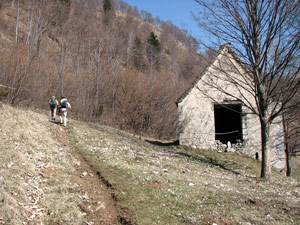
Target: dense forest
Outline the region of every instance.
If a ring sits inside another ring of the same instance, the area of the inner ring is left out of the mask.
[[[198,46],[194,38],[190,36],[186,30],[179,29],[169,21],[165,22],[145,11],[141,11],[119,0],[0,0],[0,80],[0,99],[14,105],[18,105],[48,109],[48,99],[53,95],[67,97],[72,105],[71,117],[86,121],[97,122],[116,127],[141,135],[148,135],[156,138],[165,139],[176,138],[177,132],[177,109],[175,103],[177,99],[203,69],[206,63],[206,57],[199,53]]]

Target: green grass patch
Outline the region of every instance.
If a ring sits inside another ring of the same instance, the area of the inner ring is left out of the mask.
[[[244,156],[232,153],[221,153],[214,151],[201,150],[180,146],[159,147],[135,138],[123,132],[99,125],[89,125],[74,121],[70,125],[71,140],[89,160],[114,187],[121,203],[134,213],[134,220],[139,224],[226,224],[250,223],[257,224],[295,224],[297,217],[287,214],[283,209],[283,205],[288,206],[284,199],[285,190],[290,184],[280,173],[274,172],[275,183],[263,182],[258,178],[260,170],[260,162]],[[296,194],[290,198],[296,199]]]
[[[300,181],[300,157],[298,156],[299,157],[294,157],[291,159],[292,173],[292,177],[298,180],[299,183]]]

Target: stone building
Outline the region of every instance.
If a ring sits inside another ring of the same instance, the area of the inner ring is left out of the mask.
[[[250,107],[255,106],[254,94],[251,90],[253,86],[252,80],[246,70],[230,47],[230,44],[224,44],[220,49],[211,64],[207,66],[203,73],[199,77],[183,94],[176,102],[178,108],[179,118],[179,140],[180,144],[202,149],[237,151],[254,158],[261,159],[261,135],[260,124],[258,116],[252,113]],[[272,166],[281,169],[285,168],[285,160],[282,118],[278,117],[271,126],[270,132],[271,158]]]

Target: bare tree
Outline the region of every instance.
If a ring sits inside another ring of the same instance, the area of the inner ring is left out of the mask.
[[[299,104],[295,106],[297,107],[293,107],[283,114],[284,134],[285,153],[286,155],[286,173],[287,177],[292,175],[291,160],[292,157],[295,157],[300,155],[300,139],[299,141],[300,133],[300,106]],[[298,92],[296,99],[300,97]]]
[[[295,95],[299,90],[300,80],[297,74],[300,69],[299,65],[300,43],[299,14],[299,9],[300,5],[298,0],[268,0],[264,1],[254,0],[243,0],[239,1],[231,0],[212,0],[208,1],[200,0],[195,0],[201,7],[198,14],[193,16],[203,30],[213,37],[210,42],[214,45],[226,42],[231,44],[234,51],[242,62],[252,78],[252,81],[247,81],[244,75],[243,82],[238,82],[232,78],[231,82],[241,90],[254,93],[255,104],[250,105],[248,99],[242,99],[243,103],[255,114],[259,117],[261,128],[261,137],[262,159],[261,176],[271,181],[271,166],[269,153],[270,151],[269,143],[270,127],[275,118],[280,117],[283,112],[294,105],[289,104]],[[222,90],[222,88],[215,86],[218,90]],[[233,97],[242,100],[237,95]]]
[[[185,50],[189,37],[185,37],[186,33],[176,29],[174,25],[163,31],[154,28],[152,24],[148,23],[154,20],[150,14],[144,11],[143,18],[147,23],[134,17],[142,18],[137,8],[132,7],[120,0],[110,0],[111,8],[103,9],[103,1],[95,0],[83,1],[61,0],[0,0],[0,30],[3,37],[0,42],[0,84],[15,89],[9,89],[6,100],[11,103],[48,107],[47,102],[48,97],[53,94],[57,96],[64,95],[73,103],[72,116],[83,120],[103,123],[108,125],[120,127],[143,134],[163,138],[175,137],[176,117],[177,110],[174,103],[180,94],[188,85],[191,79],[182,74],[188,74],[190,78],[196,74],[193,60],[197,58],[195,51],[191,47]],[[114,12],[116,8],[128,14],[124,16]],[[153,30],[158,33],[149,38],[149,34]],[[10,22],[12,14],[14,18]]]
[[[17,2],[16,18],[16,25],[15,34],[15,38],[16,42],[18,42],[18,38],[19,28],[18,30],[19,26],[19,21],[20,11],[19,0]]]

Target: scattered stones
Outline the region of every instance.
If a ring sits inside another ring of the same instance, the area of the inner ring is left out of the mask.
[[[170,189],[166,190],[171,193],[173,195],[175,195],[175,192]]]
[[[87,172],[83,172],[81,177],[84,177],[88,175]]]
[[[88,213],[90,213],[90,209],[84,205],[82,204],[78,204],[78,206],[82,211],[83,212],[90,214]]]
[[[105,205],[101,202],[97,202],[97,206],[98,205],[96,209],[96,211],[100,211],[98,210],[103,209],[105,208]]]
[[[228,141],[227,144],[226,152],[235,152],[236,151],[232,146],[230,141]]]
[[[197,220],[197,218],[191,216],[187,216],[186,219],[190,221],[192,224],[196,224]]]
[[[216,148],[218,151],[219,152],[225,152],[227,146],[220,141],[218,140],[216,140],[215,143]]]
[[[212,215],[210,216],[205,216],[203,220],[204,220],[205,224],[209,224],[214,225],[212,224],[219,225],[228,225],[237,224],[232,221],[226,218],[220,216],[216,216]]]
[[[13,162],[9,162],[7,165],[7,168],[11,168],[14,163]]]
[[[270,220],[274,218],[269,214],[265,216],[267,217],[266,218]]]
[[[117,143],[110,143],[108,148],[101,147],[96,143],[88,143],[94,145],[95,154],[99,153],[100,161],[105,162],[118,161],[118,167],[124,161],[124,170],[129,167],[136,156],[141,157],[136,159],[140,161],[137,167],[139,170],[138,178],[142,180],[142,184],[147,188],[154,189],[158,193],[162,193],[166,196],[177,195],[173,198],[180,200],[194,191],[198,191],[198,185],[202,189],[218,193],[221,188],[234,196],[236,191],[239,193],[249,193],[248,198],[258,198],[262,193],[257,190],[263,190],[262,186],[268,186],[262,194],[266,193],[267,195],[278,196],[290,203],[298,204],[300,186],[296,186],[297,183],[293,184],[295,188],[288,191],[283,184],[281,191],[277,186],[261,182],[256,183],[253,174],[249,174],[236,175],[227,170],[223,170],[218,167],[202,163],[202,158],[184,158],[174,157],[173,153],[149,149],[143,152],[143,146],[135,147],[134,145],[127,147],[123,142],[120,148]],[[105,205],[89,194],[84,196],[85,185],[92,174],[89,169],[85,169],[78,173],[71,167],[71,175],[77,175],[73,179],[66,174],[69,168],[65,169],[63,163],[70,159],[65,154],[69,149],[66,147],[60,149],[58,144],[49,154],[46,149],[52,148],[43,143],[41,146],[25,150],[28,154],[23,151],[24,156],[28,163],[23,165],[18,163],[12,159],[13,163],[10,167],[14,167],[26,168],[26,174],[15,176],[14,180],[20,180],[20,186],[25,190],[23,198],[23,192],[18,189],[11,189],[8,193],[18,193],[19,198],[22,194],[23,199],[17,205],[28,212],[28,217],[33,219],[24,224],[37,224],[37,221],[44,216],[49,217],[55,217],[57,212],[53,209],[53,213],[43,206],[47,203],[47,193],[53,193],[53,189],[46,187],[54,182],[61,182],[68,181],[62,185],[68,185],[66,189],[62,186],[59,189],[63,195],[68,191],[74,194],[74,199],[80,196],[79,202],[84,201],[81,211],[92,212],[94,213],[98,211],[98,215],[110,209],[110,203]],[[207,204],[214,204],[221,210],[228,205],[223,205],[214,201],[210,201],[204,193],[199,196],[196,196],[199,201],[199,207],[207,208]],[[185,217],[179,212],[176,216],[184,217],[187,223],[192,224],[202,224],[200,220],[204,215],[195,216],[192,212]],[[256,199],[250,199],[244,202],[244,199],[238,199],[241,208],[252,209],[248,207],[251,206],[255,210],[254,206],[260,206],[260,201]],[[216,216],[206,221],[213,221],[209,224],[231,224],[226,218],[218,218]],[[185,192],[177,188],[177,181],[171,180],[175,175],[184,179],[181,184]],[[80,164],[80,161],[73,160],[68,162],[77,168]],[[18,151],[22,151],[22,143],[17,142],[14,146],[18,147]],[[170,203],[164,204],[161,203],[157,206],[169,207],[173,207]],[[4,169],[8,168],[10,159],[4,162]],[[4,182],[8,176],[4,175],[0,177],[0,182]],[[276,219],[276,215],[270,211],[270,219]],[[220,215],[220,212],[212,212],[210,215]],[[181,160],[189,161],[189,163],[177,163]],[[287,214],[291,215],[290,209],[286,207]],[[45,151],[46,154],[39,154],[38,150]],[[268,204],[267,200],[263,199],[263,205]],[[231,182],[237,186],[231,186]],[[8,197],[14,198],[13,194]],[[27,170],[30,166],[33,169]],[[295,213],[298,208],[295,207]],[[86,164],[82,162],[83,166]],[[96,139],[95,142],[100,140]]]

